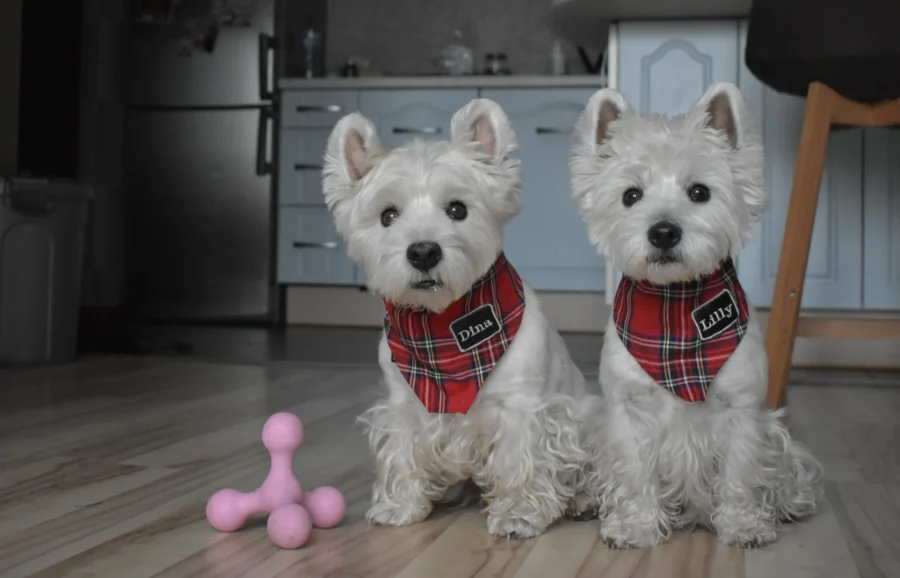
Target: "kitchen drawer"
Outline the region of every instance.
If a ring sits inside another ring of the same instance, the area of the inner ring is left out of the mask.
[[[358,93],[354,91],[283,91],[282,98],[281,125],[287,127],[314,127],[330,129],[344,116],[358,109]]]
[[[278,254],[278,282],[284,284],[304,284],[355,285],[356,273],[355,267],[346,256],[346,249],[342,240],[334,228],[332,218],[326,207],[281,207],[279,211]]]
[[[369,90],[360,92],[359,101],[360,112],[372,121],[381,140],[386,147],[391,148],[401,146],[415,138],[426,140],[450,140],[450,121],[455,112],[477,97],[477,89],[414,90]]]
[[[322,171],[324,152],[331,129],[306,128],[308,129],[286,129],[281,131],[280,139],[279,170],[279,203],[283,205],[325,205],[322,190]]]

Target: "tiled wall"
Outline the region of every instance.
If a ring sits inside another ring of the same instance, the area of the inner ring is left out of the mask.
[[[370,67],[391,74],[417,74],[437,71],[432,61],[443,47],[454,41],[453,30],[458,27],[465,32],[475,52],[478,68],[482,67],[485,53],[506,52],[513,74],[545,74],[548,70],[549,55],[554,37],[544,22],[552,0],[329,0],[327,62],[329,71],[333,71],[351,57],[365,57],[371,61]],[[565,45],[572,72],[584,72],[573,47]]]

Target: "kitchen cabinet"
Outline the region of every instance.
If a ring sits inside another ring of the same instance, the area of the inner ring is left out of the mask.
[[[900,310],[900,130],[889,128],[866,129],[864,142],[865,192],[864,215],[863,304],[866,309],[885,310]]]
[[[282,101],[282,119],[279,140],[279,187],[278,280],[285,284],[365,285],[364,273],[347,259],[344,244],[335,232],[322,195],[321,168],[324,149],[334,124],[344,115],[356,109],[372,121],[386,147],[398,147],[414,138],[449,140],[452,115],[479,95],[497,101],[507,112],[518,135],[524,175],[523,210],[507,227],[504,250],[521,274],[535,289],[602,291],[605,271],[603,260],[590,245],[571,193],[568,167],[572,130],[594,88],[549,88],[447,89],[380,89],[344,91],[285,91]]]
[[[345,243],[333,229],[333,222],[324,201],[321,179],[323,158],[328,138],[335,124],[345,115],[358,109],[375,123],[385,146],[395,147],[412,138],[449,138],[451,117],[454,112],[476,97],[477,89],[465,90],[384,90],[362,91],[286,91],[283,96],[279,154],[278,282],[289,284],[365,285],[365,276],[346,256]]]
[[[643,114],[657,114],[672,115],[686,112],[695,101],[702,96],[711,84],[722,81],[738,82],[738,48],[739,28],[736,20],[712,20],[708,21],[651,21],[622,22],[618,24],[618,89],[635,109]]]
[[[582,291],[603,291],[605,275],[604,261],[591,245],[572,196],[568,166],[570,155],[572,129],[594,89],[548,89],[542,90],[494,89],[482,91],[481,96],[494,100],[505,110],[517,135],[523,174],[522,211],[507,226],[505,234],[505,249],[510,261],[529,284],[537,290]]]
[[[279,183],[279,202],[283,205],[322,205],[324,201],[322,187],[322,176],[323,158],[331,128],[317,128],[315,129],[286,129],[281,131],[279,148],[280,168],[278,175]]]
[[[389,148],[395,148],[415,138],[445,140],[450,138],[450,122],[454,113],[479,95],[477,89],[441,89],[437,90],[375,90],[361,91],[359,99],[360,112],[372,121],[383,144]]]
[[[346,252],[340,237],[334,228],[332,219],[326,206],[316,207],[304,207],[284,206],[279,208],[278,255],[278,282],[284,284],[302,284],[353,285],[357,278],[356,268],[346,256]]]
[[[314,127],[330,129],[344,116],[358,109],[358,100],[359,96],[357,91],[349,91],[335,90],[333,91],[288,91],[282,92],[280,121],[282,127],[300,127],[307,128]]]
[[[617,23],[616,46],[613,52],[617,57],[615,86],[635,110],[642,114],[657,114],[671,116],[686,113],[713,83],[726,81],[738,84],[739,65],[743,52],[739,52],[739,22],[735,20],[686,21],[626,21]],[[607,302],[612,303],[612,295],[621,278],[621,272],[615,269],[612,273],[612,291],[607,297]]]
[[[278,157],[277,281],[283,284],[355,285],[359,273],[346,256],[345,245],[335,230],[322,193],[322,166],[327,140],[334,126],[340,118],[358,109],[358,91],[291,91],[282,93]]]
[[[769,308],[772,300],[804,113],[805,99],[777,93],[766,87],[743,64],[747,22],[735,20],[707,21],[625,22],[618,24],[618,89],[640,113],[673,115],[685,112],[715,82],[726,81],[738,84],[761,133],[765,155],[765,177],[771,206],[759,223],[753,239],[736,259],[741,281],[753,305]],[[863,285],[860,274],[863,249],[863,134],[860,129],[832,132],[823,175],[802,303],[805,309],[859,309],[863,302]]]
[[[829,139],[825,166],[823,172],[801,306],[806,309],[859,309],[862,305],[861,259],[863,254],[863,184],[869,180],[863,178],[863,130],[853,129],[832,132]],[[770,307],[773,296],[800,138],[805,110],[805,99],[778,93],[764,85],[747,70],[741,57],[740,64],[739,85],[761,133],[765,156],[765,177],[771,205],[761,220],[753,239],[738,257],[738,268],[741,282],[753,304],[760,307]],[[741,56],[746,36],[743,24],[741,30]]]

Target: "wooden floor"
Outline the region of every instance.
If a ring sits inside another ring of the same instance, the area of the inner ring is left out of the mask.
[[[818,384],[802,384],[789,390],[793,429],[811,445],[826,465],[829,482],[824,510],[812,521],[784,529],[779,543],[748,553],[721,545],[708,533],[681,534],[657,549],[612,552],[597,539],[598,522],[563,522],[540,538],[519,542],[493,539],[486,534],[482,515],[476,510],[439,512],[423,524],[399,529],[367,526],[363,520],[371,484],[370,462],[355,418],[375,396],[379,375],[374,366],[285,362],[243,365],[148,357],[95,357],[67,367],[0,372],[0,577],[52,577],[247,576],[467,578],[472,577],[631,577],[866,578],[900,576],[900,387],[886,380],[874,381],[861,374],[850,384],[826,373]],[[301,550],[280,551],[271,544],[260,521],[233,535],[211,530],[204,518],[205,500],[219,488],[254,489],[266,474],[268,458],[259,438],[265,418],[278,410],[294,411],[306,424],[306,442],[297,457],[295,469],[306,488],[334,484],[347,495],[348,519],[337,530],[315,530],[311,541]]]

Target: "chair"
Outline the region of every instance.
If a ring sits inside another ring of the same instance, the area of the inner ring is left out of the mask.
[[[806,109],[800,141],[766,339],[769,364],[768,405],[774,408],[784,403],[795,338],[799,336],[829,338],[900,339],[900,322],[800,317],[800,308],[821,178],[830,130],[842,127],[880,127],[900,124],[900,0],[855,0],[851,2],[830,0],[753,0],[749,19],[745,59],[748,69],[762,82],[778,92],[807,97]]]

